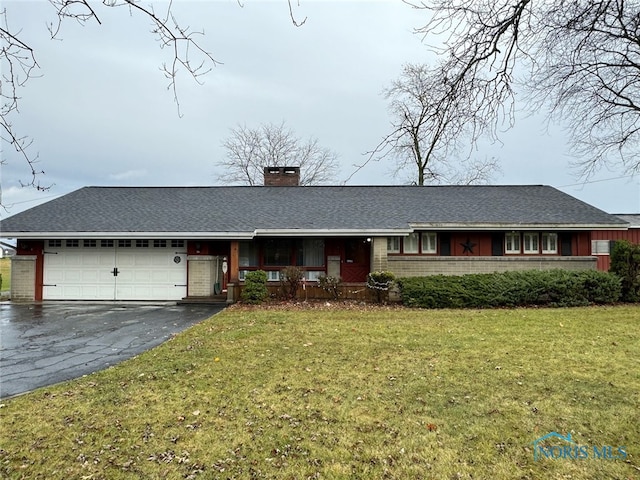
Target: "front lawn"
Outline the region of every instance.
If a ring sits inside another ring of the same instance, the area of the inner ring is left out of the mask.
[[[3,402],[0,412],[0,477],[57,479],[192,478],[252,478],[305,479],[309,478],[470,479],[625,479],[640,478],[640,308],[630,306],[568,309],[464,310],[417,310],[352,306],[348,308],[246,308],[235,306],[177,336],[164,345],[108,370]],[[534,440],[551,432],[572,436],[568,447],[556,437],[540,444],[558,458],[534,458]]]

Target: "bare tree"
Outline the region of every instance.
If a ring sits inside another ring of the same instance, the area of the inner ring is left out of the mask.
[[[62,25],[67,21],[74,21],[83,25],[94,23],[100,25],[102,13],[107,8],[127,10],[131,16],[137,15],[149,20],[152,33],[161,48],[169,52],[169,60],[162,65],[162,70],[168,81],[168,88],[172,93],[180,116],[180,105],[178,100],[177,81],[179,72],[186,72],[196,83],[215,66],[220,64],[201,42],[204,32],[193,30],[181,24],[174,15],[173,1],[163,2],[161,10],[157,11],[152,4],[138,0],[103,0],[99,2],[87,0],[48,0],[56,17],[55,21],[47,26],[52,40],[60,37]],[[35,51],[23,37],[20,27],[11,24],[7,8],[0,9],[0,109],[0,138],[8,143],[27,164],[30,174],[29,180],[20,183],[24,186],[30,186],[42,191],[50,188],[40,183],[40,175],[44,173],[38,165],[38,155],[32,155],[29,151],[32,139],[15,131],[10,120],[11,115],[19,112],[19,104],[21,89],[25,87],[29,80],[41,74]],[[291,21],[296,27],[305,24],[306,18],[299,21],[295,18],[291,0],[287,0]],[[243,6],[241,0],[237,0],[239,5]],[[4,163],[4,157],[0,163]]]
[[[411,183],[422,185],[426,183],[454,183],[458,184],[487,183],[499,167],[495,160],[471,160],[472,149],[462,154],[462,139],[466,138],[473,144],[484,127],[483,118],[475,118],[475,112],[472,107],[473,100],[462,96],[451,96],[449,83],[439,67],[430,69],[425,65],[405,64],[399,78],[383,91],[384,97],[388,100],[392,131],[368,155],[367,162],[393,156],[396,162],[395,175],[409,171]]]
[[[483,119],[483,132],[495,138],[499,129],[514,122],[515,88],[525,91],[525,105],[534,111],[545,107],[550,120],[559,120],[568,128],[580,173],[586,177],[604,165],[631,173],[640,172],[640,152],[637,147],[640,123],[640,2],[636,0],[586,0],[534,2],[530,0],[431,0],[419,3],[404,1],[415,8],[429,11],[431,16],[425,26],[418,31],[442,58],[451,97],[466,96],[476,119]]]
[[[218,63],[210,52],[199,43],[199,37],[203,32],[192,31],[187,27],[180,26],[172,11],[172,2],[165,4],[163,13],[157,13],[153,6],[144,6],[136,0],[103,0],[100,5],[88,0],[48,0],[56,13],[56,21],[47,26],[52,40],[59,37],[62,25],[67,19],[83,24],[94,22],[101,25],[101,19],[97,7],[120,8],[128,8],[130,15],[140,15],[151,21],[151,31],[161,47],[170,50],[170,62],[163,64],[162,71],[169,81],[168,88],[173,91],[174,99],[179,109],[176,80],[180,70],[185,71],[197,82]],[[19,111],[20,89],[24,87],[30,79],[40,74],[40,68],[34,50],[20,37],[21,29],[10,24],[7,11],[5,7],[0,13],[0,42],[2,46],[0,57],[3,72],[0,85],[1,106],[0,111],[0,127],[2,131],[2,139],[14,148],[17,153],[27,164],[30,170],[30,180],[22,183],[43,190],[48,188],[40,183],[39,175],[43,173],[37,165],[39,156],[33,156],[27,151],[32,143],[31,139],[16,132],[10,121],[10,115]]]
[[[264,167],[277,166],[299,166],[301,173],[300,185],[316,185],[334,181],[338,168],[338,157],[336,153],[324,147],[320,146],[317,139],[312,137],[305,139],[297,137],[284,123],[278,124],[263,124],[257,128],[250,128],[246,126],[239,126],[231,130],[229,137],[222,144],[226,151],[226,158],[217,163],[221,172],[217,177],[220,182],[227,184],[238,184],[257,185],[262,184]]]

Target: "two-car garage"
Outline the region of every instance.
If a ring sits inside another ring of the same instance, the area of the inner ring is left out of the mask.
[[[179,300],[187,295],[187,269],[186,252],[183,240],[145,240],[79,239],[77,240],[48,240],[45,245],[43,268],[43,300]]]

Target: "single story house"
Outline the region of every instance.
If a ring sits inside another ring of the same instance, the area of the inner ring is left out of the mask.
[[[369,271],[388,270],[400,276],[486,272],[532,269],[596,269],[597,257],[592,255],[592,242],[600,232],[627,231],[629,223],[551,187],[539,185],[502,186],[297,186],[299,168],[265,168],[265,186],[163,187],[86,187],[3,220],[0,224],[2,236],[17,239],[17,253],[12,262],[12,299],[27,301],[52,300],[163,300],[202,299],[221,294],[230,302],[237,300],[247,271],[264,269],[273,285],[277,285],[280,270],[294,264],[304,270],[307,282],[315,282],[320,275],[339,276],[345,286],[362,287]]]

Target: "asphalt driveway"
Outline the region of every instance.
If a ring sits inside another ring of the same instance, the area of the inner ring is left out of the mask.
[[[76,378],[111,366],[162,343],[175,334],[221,311],[224,306],[193,305],[102,304],[62,303],[22,304],[2,303],[0,307],[0,398],[5,398],[45,386]]]

